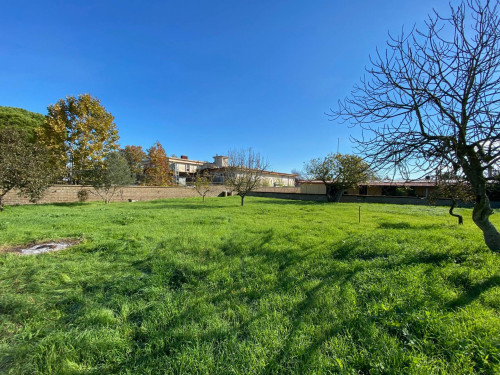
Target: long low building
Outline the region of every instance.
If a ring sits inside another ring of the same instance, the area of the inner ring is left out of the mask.
[[[408,181],[373,181],[360,184],[358,188],[354,189],[347,189],[343,194],[356,195],[387,196],[408,196],[423,197],[427,198],[432,190],[436,187],[435,181],[428,179],[424,180]],[[326,185],[321,181],[301,181],[300,186],[300,192],[304,194],[326,194]]]

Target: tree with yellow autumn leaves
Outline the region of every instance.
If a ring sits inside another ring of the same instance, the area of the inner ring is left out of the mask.
[[[169,165],[169,160],[164,149],[158,140],[157,142],[147,150],[148,158],[148,163],[145,168],[145,184],[152,186],[167,186],[172,184],[172,176]]]
[[[88,94],[82,94],[77,97],[71,96],[59,100],[56,104],[48,106],[48,113],[44,125],[37,130],[38,139],[49,151],[53,163],[67,171],[66,177],[70,183],[81,182],[81,177],[84,172],[103,164],[105,158],[110,152],[118,150],[118,131],[114,122],[114,116],[106,110],[99,100]]]

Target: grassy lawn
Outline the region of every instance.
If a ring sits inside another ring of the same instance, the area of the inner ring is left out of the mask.
[[[466,225],[458,226],[445,207],[428,207],[361,204],[361,224],[358,220],[358,205],[304,202],[248,197],[244,207],[239,207],[239,197],[168,200],[104,205],[97,203],[8,207],[0,216],[0,248],[43,240],[80,239],[80,243],[71,249],[32,257],[0,252],[0,374],[236,374],[439,374],[500,373],[500,255],[491,253],[483,243],[481,232],[471,223],[470,210],[462,209]],[[500,211],[491,218],[500,228]]]

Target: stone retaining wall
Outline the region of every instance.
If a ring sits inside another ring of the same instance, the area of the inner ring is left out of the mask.
[[[193,187],[162,187],[140,186],[131,186],[120,189],[111,200],[115,202],[133,200],[142,201],[158,199],[173,198],[195,197],[199,195]],[[93,188],[89,186],[71,185],[54,185],[49,188],[42,199],[37,203],[61,203],[78,202],[77,192],[84,189],[89,191],[88,201],[98,201],[102,199],[93,193]],[[4,198],[4,205],[25,204],[30,204],[29,200],[23,197],[19,197],[15,191],[10,191]],[[206,196],[217,196],[230,189],[225,186],[215,186]]]
[[[164,187],[142,186],[129,186],[121,189],[116,193],[112,200],[116,202],[132,200],[143,201],[159,199],[176,198],[195,197],[200,196],[193,187]],[[88,201],[100,201],[100,197],[92,193],[93,189],[91,186],[71,185],[53,185],[46,191],[44,197],[37,203],[63,203],[78,202],[77,192],[84,189],[89,191]],[[27,198],[18,196],[17,191],[10,191],[3,199],[4,205],[27,204],[31,204]],[[298,188],[292,187],[265,187],[258,189],[269,193],[276,192],[298,192]],[[221,195],[225,192],[229,193],[231,189],[223,185],[214,185],[211,190],[207,195],[212,197]]]

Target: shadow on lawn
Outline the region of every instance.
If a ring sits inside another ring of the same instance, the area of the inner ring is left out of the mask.
[[[159,202],[152,206],[148,204],[149,205],[143,205],[135,207],[136,209],[149,210],[157,209],[166,210],[170,209],[175,210],[204,210],[213,209],[217,210],[226,208],[231,208],[232,206],[217,204],[213,204],[211,203],[207,204],[202,202],[200,197],[200,202],[192,201],[192,200],[184,204],[176,202],[177,203],[168,203],[163,200]],[[238,205],[233,205],[236,207]]]
[[[457,263],[455,259],[462,259],[468,255],[466,253],[454,254],[419,254],[410,256],[398,261],[387,261],[388,254],[382,253],[374,253],[360,257],[356,252],[356,246],[352,244],[347,244],[338,248],[334,255],[334,259],[348,260],[359,259],[370,261],[380,259],[388,262],[384,264],[368,263],[364,266],[355,267],[347,272],[335,269],[322,275],[320,283],[306,292],[306,298],[298,304],[289,316],[292,326],[283,345],[276,355],[268,362],[261,374],[278,373],[287,366],[287,362],[291,355],[297,359],[297,351],[293,352],[293,348],[296,344],[296,339],[301,335],[300,331],[306,318],[315,310],[316,299],[322,289],[331,287],[332,282],[340,282],[342,286],[347,284],[360,272],[370,269],[391,269],[419,264],[438,264],[442,262]],[[344,320],[342,325],[335,325],[321,333],[319,337],[301,350],[300,371],[307,371],[309,363],[318,349],[331,338],[342,333],[348,332],[362,340],[363,328],[367,324],[366,317],[359,316]],[[443,306],[443,309],[461,307],[472,302],[488,289],[500,285],[500,276],[493,276],[470,288],[465,294]],[[371,364],[362,360],[358,365],[358,373],[370,373]],[[406,337],[394,329],[388,331],[404,344]],[[398,314],[409,314],[421,308],[414,306],[398,312]],[[289,287],[283,282],[280,287]]]
[[[170,260],[168,255],[163,259],[151,254],[130,264],[142,274],[135,278],[125,278],[118,283],[114,280],[106,284],[98,283],[82,287],[86,293],[101,295],[104,306],[116,293],[126,294],[145,301],[145,308],[130,315],[129,320],[134,327],[131,339],[135,346],[134,352],[112,370],[117,372],[121,369],[140,372],[141,366],[156,361],[161,362],[162,357],[173,357],[195,345],[226,345],[229,338],[234,337],[239,341],[253,341],[252,330],[268,318],[266,309],[257,309],[260,302],[272,295],[284,296],[300,290],[305,297],[283,312],[289,323],[283,323],[287,332],[276,350],[266,359],[262,374],[290,372],[307,372],[309,364],[325,342],[335,336],[349,332],[354,336],[363,334],[369,316],[362,313],[343,318],[338,324],[333,324],[304,344],[299,346],[304,327],[322,306],[325,289],[336,287],[343,293],[346,286],[361,272],[373,270],[387,270],[419,264],[438,264],[442,262],[454,262],[457,258],[466,259],[468,254],[422,253],[391,258],[394,253],[379,251],[365,252],[360,255],[356,240],[336,247],[328,254],[334,261],[325,268],[315,267],[314,257],[328,256],[320,253],[319,245],[303,246],[288,251],[281,246],[271,246],[281,238],[272,228],[264,231],[247,232],[245,236],[228,238],[220,247],[221,253],[220,266],[230,268],[231,281],[235,287],[229,289],[222,278],[220,287],[213,286],[201,293],[196,288],[211,276],[212,283],[220,269],[214,264],[210,271],[200,272],[194,267],[182,263],[182,258]],[[159,329],[148,331],[140,328],[145,320],[154,318],[159,301],[144,296],[142,290],[148,287],[149,278],[159,276],[163,285],[169,289],[169,298],[177,298],[178,293],[186,293],[179,299],[187,299],[181,310],[172,313]],[[208,328],[202,332],[183,329],[191,325],[197,326],[216,317],[224,319],[224,313],[233,303],[255,312],[249,317],[237,319],[223,328]],[[500,276],[493,276],[469,289],[460,297],[442,308],[453,309],[470,303],[488,289],[500,285]],[[254,276],[251,272],[259,268],[272,270],[278,276],[275,282],[259,284],[252,293],[243,290],[242,285]],[[356,367],[362,373],[370,373],[370,364],[359,360]],[[72,319],[77,319],[83,312],[78,309],[68,312]],[[198,294],[196,299],[190,300],[185,297],[194,290]],[[345,261],[364,260],[348,268]],[[420,307],[414,306],[404,312],[408,314]],[[311,281],[320,281],[311,287]],[[252,263],[248,270],[245,262]]]
[[[378,225],[379,230],[380,229],[402,229],[421,230],[425,230],[440,229],[445,227],[449,227],[450,226],[446,224],[434,225],[428,225],[430,224],[424,225],[416,225],[405,222],[394,223],[392,222],[383,222]]]
[[[335,245],[332,249],[332,259],[342,261],[360,260],[369,262],[370,261],[381,260],[385,261],[384,268],[388,269],[392,269],[403,266],[408,266],[416,264],[440,264],[444,262],[459,264],[463,263],[467,258],[468,254],[465,252],[454,253],[446,252],[425,252],[411,253],[403,257],[395,251],[382,250],[375,247],[359,249],[357,241],[353,241],[340,245]]]
[[[58,202],[60,203],[43,203],[43,205],[47,205],[59,207],[82,207],[88,205],[88,203],[84,202],[68,202],[64,203]],[[42,205],[41,203],[40,205]]]
[[[258,199],[258,204],[285,205],[304,206],[323,205],[329,203],[333,203],[331,202],[315,201],[297,200],[291,199],[269,198],[253,197],[251,198]],[[251,200],[250,203],[248,204],[251,204]]]
[[[235,300],[248,306],[258,306],[259,302],[271,294],[285,295],[299,289],[304,292],[304,298],[293,306],[286,314],[289,323],[286,336],[280,343],[279,348],[267,360],[260,373],[264,374],[286,372],[306,372],[317,351],[331,338],[349,332],[356,339],[362,340],[368,317],[364,313],[344,318],[339,324],[333,324],[298,350],[297,346],[305,325],[309,324],[310,318],[321,307],[324,290],[340,284],[341,290],[359,273],[371,269],[379,269],[386,270],[418,264],[435,264],[441,262],[454,262],[455,257],[465,257],[467,254],[417,254],[387,262],[388,253],[373,253],[361,258],[356,252],[358,244],[354,243],[339,246],[333,253],[334,260],[348,260],[361,259],[367,261],[366,265],[361,264],[348,270],[334,264],[328,269],[311,269],[306,265],[310,257],[317,256],[317,249],[312,246],[301,251],[278,251],[269,246],[279,237],[271,229],[259,234],[254,232],[250,239],[229,238],[220,248],[226,257],[250,257],[259,264],[272,266],[280,276],[276,282],[262,285],[258,293],[249,294],[240,290],[234,292],[222,287],[217,293],[205,296],[203,302],[213,306],[221,306],[231,300]],[[180,327],[187,322],[199,323],[210,319],[213,312],[209,313],[198,307],[203,303],[198,299],[185,307],[175,318],[171,320],[167,331],[150,333],[150,336],[139,333],[133,338],[141,348],[147,346],[149,341],[159,339],[170,334],[170,347],[178,351],[190,346],[194,342],[210,343],[214,345],[223,345],[229,337],[236,337],[240,341],[253,340],[251,327],[268,317],[264,311],[258,311],[249,318],[239,322],[226,330],[212,329],[193,336],[187,333],[179,333]],[[470,289],[462,296],[443,308],[455,308],[471,302],[487,289],[499,285],[500,277],[494,276]],[[152,353],[139,351],[129,360],[134,364],[148,361],[151,356],[157,357],[170,354],[170,349],[166,348]],[[356,365],[359,373],[369,373],[371,364],[359,358]],[[420,307],[414,306],[405,310],[405,314],[410,314]],[[304,274],[297,277],[297,267],[304,267]],[[399,341],[406,339],[396,332],[391,332]],[[311,279],[321,281],[312,287],[308,286]],[[370,262],[381,258],[385,262]],[[234,273],[244,272],[235,267]]]
[[[495,275],[479,283],[472,286],[465,291],[462,295],[455,299],[451,301],[447,304],[447,308],[452,309],[461,308],[471,303],[478,298],[481,294],[490,289],[497,286],[500,286],[500,275]]]

